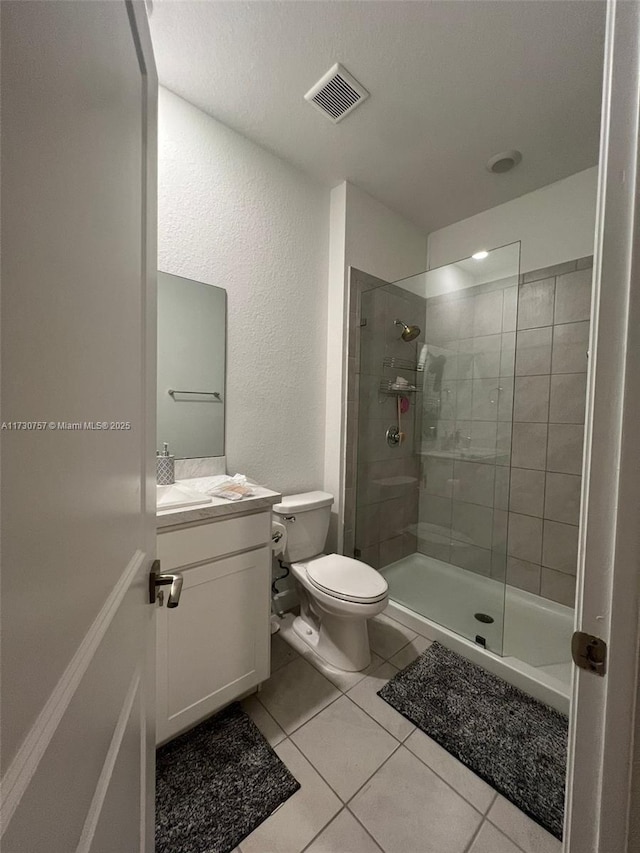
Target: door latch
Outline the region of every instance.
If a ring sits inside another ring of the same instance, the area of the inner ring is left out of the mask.
[[[579,667],[603,677],[606,673],[607,651],[607,645],[605,641],[600,638],[584,632],[576,631],[572,637],[571,650],[574,663]]]
[[[160,563],[159,559],[152,562],[149,578],[149,599],[151,604],[156,603],[158,586],[170,585],[170,589],[167,604],[168,609],[178,607],[183,583],[183,576],[179,573],[169,573],[165,574],[161,573]]]

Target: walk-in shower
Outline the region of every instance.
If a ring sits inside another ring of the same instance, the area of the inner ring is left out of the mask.
[[[570,637],[572,632],[589,316],[585,292],[590,289],[590,259],[573,260],[553,268],[521,274],[518,242],[492,251],[483,259],[470,258],[391,284],[353,270],[351,281],[348,435],[345,501],[345,551],[380,569],[389,582],[392,616],[410,626],[427,621],[437,637],[544,700],[566,710],[570,683]],[[413,333],[399,338],[397,324]],[[411,318],[409,328],[397,317]]]

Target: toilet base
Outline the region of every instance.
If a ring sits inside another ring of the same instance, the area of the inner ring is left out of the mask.
[[[320,619],[313,614],[303,613],[294,619],[293,628],[296,633],[316,654],[333,667],[346,671],[353,672],[364,670],[370,665],[371,659],[367,626],[367,620],[363,618],[343,617],[323,612]]]

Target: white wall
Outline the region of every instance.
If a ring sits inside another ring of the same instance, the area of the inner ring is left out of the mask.
[[[327,343],[326,433],[324,477],[325,489],[336,496],[332,517],[332,525],[328,547],[340,550],[342,545],[342,489],[345,453],[344,417],[346,409],[346,345],[349,267],[353,266],[387,281],[393,281],[425,271],[427,241],[425,235],[411,223],[363,191],[345,181],[331,191]]]
[[[341,551],[343,528],[342,522],[343,482],[344,433],[346,420],[346,316],[347,308],[345,291],[347,276],[345,265],[347,184],[344,182],[330,192],[330,222],[327,324],[325,438],[324,469],[324,489],[335,496],[335,501],[332,511],[331,526],[328,543],[331,551],[336,550]]]
[[[521,273],[593,254],[595,222],[597,167],[593,167],[562,180],[429,234],[428,247],[429,269],[467,257],[480,249],[490,249],[521,240]]]
[[[426,268],[427,236],[410,222],[352,184],[346,183],[346,218],[345,265],[355,267],[387,281],[395,281],[421,272]]]
[[[159,114],[159,269],[222,287],[228,291],[226,451],[229,472],[241,471],[262,484],[286,493],[322,488],[325,429],[326,334],[329,192],[286,163],[262,149],[172,93],[161,88]]]

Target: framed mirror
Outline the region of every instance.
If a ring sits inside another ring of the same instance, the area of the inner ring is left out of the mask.
[[[158,343],[157,432],[158,450],[166,441],[176,458],[188,458],[222,456],[225,451],[226,293],[223,288],[158,271]]]

